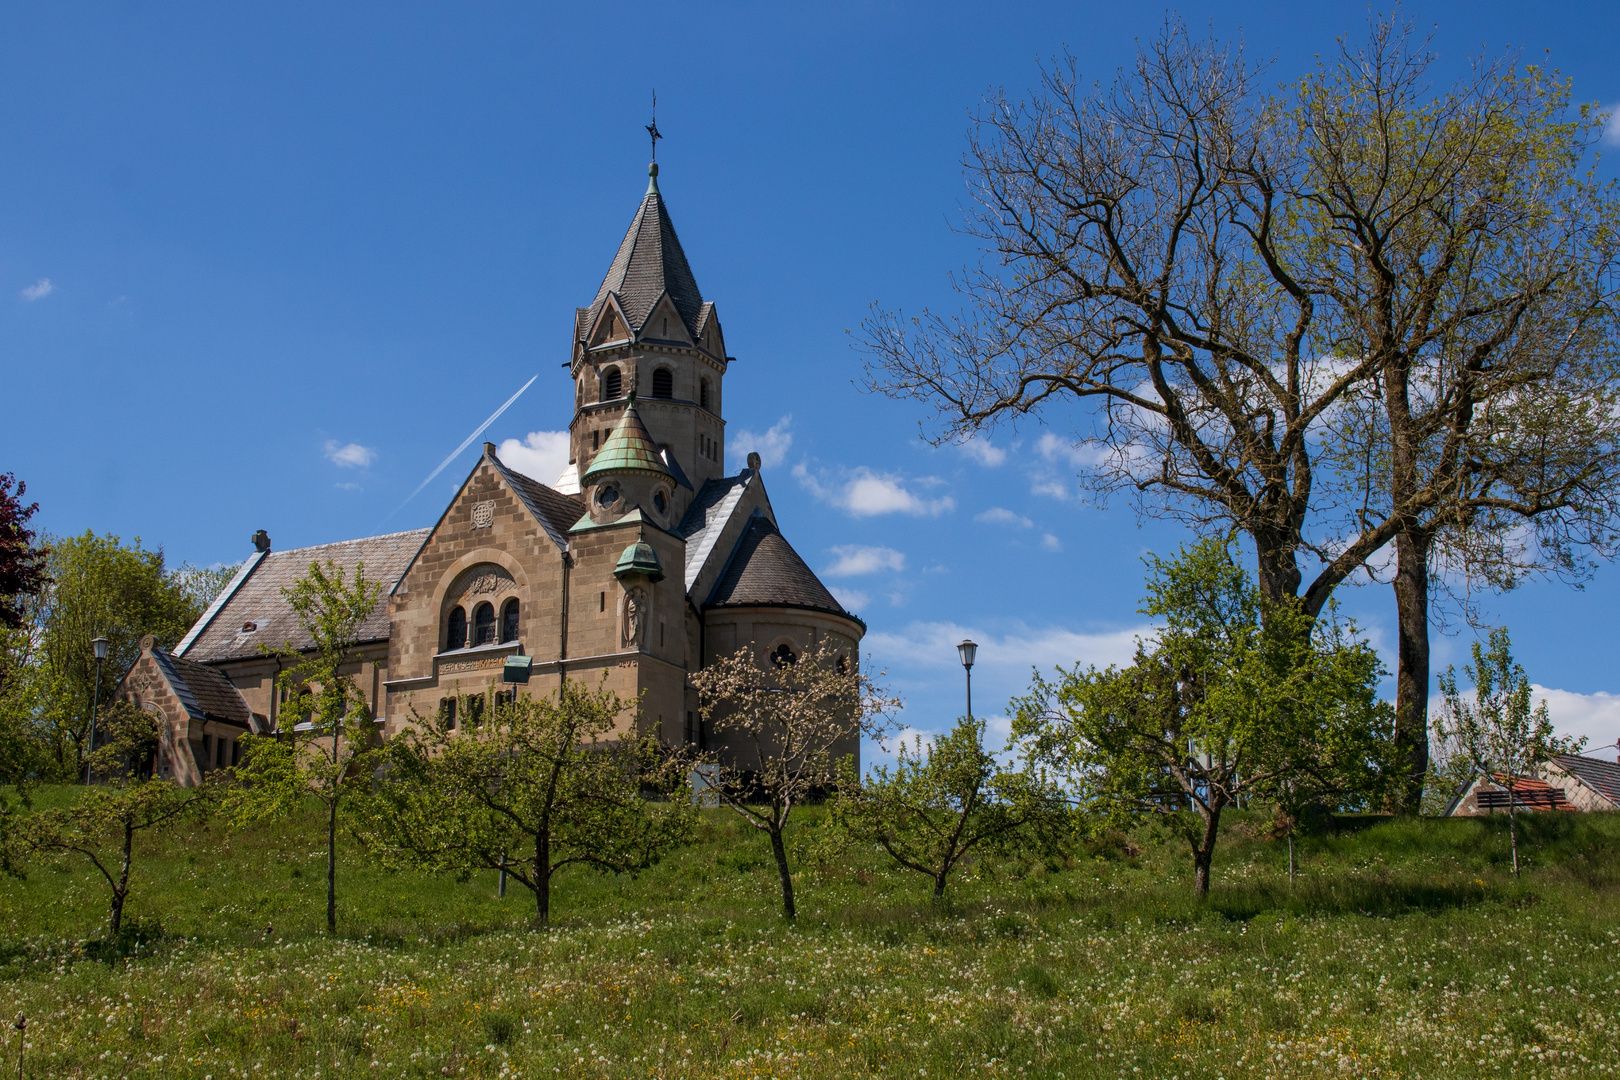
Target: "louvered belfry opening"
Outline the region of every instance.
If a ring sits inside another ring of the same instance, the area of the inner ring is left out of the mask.
[[[673,376],[670,368],[660,367],[654,371],[652,381],[652,397],[660,399],[673,399]]]
[[[618,367],[607,369],[602,375],[601,400],[606,401],[614,400],[620,397],[622,393],[622,376]]]

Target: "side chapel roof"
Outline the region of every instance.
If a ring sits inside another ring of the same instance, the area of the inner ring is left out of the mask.
[[[773,606],[803,608],[827,612],[860,622],[841,605],[781,534],[774,521],[758,513],[750,521],[734,549],[728,566],[716,584],[707,603],[710,607],[745,606]]]
[[[173,656],[154,646],[151,650],[154,661],[190,718],[200,720],[211,717],[224,720],[246,727],[252,727],[252,714],[240,692],[220,671],[207,665]]]
[[[175,656],[205,664],[258,656],[260,644],[279,647],[290,641],[295,650],[314,646],[280,591],[306,575],[311,562],[336,564],[351,582],[355,568],[363,562],[366,579],[384,584],[376,606],[360,628],[360,641],[386,641],[390,633],[386,597],[427,539],[430,529],[414,530],[264,554],[244,580],[239,574],[223,603],[211,608],[176,649]]]
[[[657,166],[650,166],[650,184],[593,302],[579,321],[578,333],[582,336],[595,324],[610,294],[615,295],[631,328],[639,331],[651,314],[660,296],[667,292],[693,338],[698,335],[704,302],[657,186]]]

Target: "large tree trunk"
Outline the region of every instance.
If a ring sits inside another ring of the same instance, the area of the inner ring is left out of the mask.
[[[784,918],[794,919],[796,914],[791,876],[781,829],[778,827],[770,831],[771,844],[779,875],[781,886]]]
[[[1423,532],[1398,534],[1395,542],[1397,565],[1393,584],[1398,614],[1398,666],[1396,684],[1396,745],[1408,769],[1405,777],[1392,800],[1392,809],[1403,814],[1418,814],[1429,760],[1427,714],[1430,667],[1428,558],[1431,538]]]

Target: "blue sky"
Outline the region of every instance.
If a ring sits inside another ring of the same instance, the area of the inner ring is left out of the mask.
[[[541,462],[570,418],[566,363],[573,307],[590,301],[645,185],[647,99],[658,90],[662,189],[705,297],[717,302],[734,356],[726,400],[733,468],[749,441],[766,452],[766,481],[788,538],[870,624],[869,648],[907,700],[906,723],[922,731],[945,727],[960,709],[961,675],[952,644],[968,633],[984,644],[975,683],[977,712],[999,713],[1035,664],[1124,659],[1138,630],[1143,551],[1171,551],[1183,537],[1174,527],[1083,501],[1065,452],[1063,415],[968,448],[931,449],[918,438],[919,408],[862,393],[851,337],[871,305],[952,307],[948,273],[975,255],[955,224],[966,195],[960,165],[969,113],[991,86],[1030,87],[1040,61],[1067,47],[1087,74],[1106,80],[1162,22],[1164,8],[1121,4],[513,5],[509,4],[7,5],[0,21],[0,467],[26,479],[46,529],[138,535],[179,562],[237,562],[262,526],[280,549],[431,523],[477,453],[475,446],[399,513],[391,513],[449,451],[532,375],[540,378],[486,435]],[[1487,603],[1565,727],[1611,744],[1620,733],[1616,568],[1605,566],[1583,591],[1541,582]],[[1475,53],[1513,47],[1572,76],[1578,101],[1620,101],[1620,6],[1428,3],[1405,10],[1433,33],[1444,79]],[[1364,3],[1184,5],[1188,22],[1243,41],[1284,81],[1366,25]],[[1342,603],[1383,646],[1394,618],[1388,587],[1345,589]],[[1437,639],[1437,668],[1466,656],[1470,630]]]

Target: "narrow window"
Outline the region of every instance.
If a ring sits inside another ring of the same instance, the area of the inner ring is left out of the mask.
[[[201,763],[203,769],[207,769],[212,758],[213,748],[213,737],[205,733],[202,740],[203,748],[203,759]]]
[[[503,607],[501,621],[501,641],[507,643],[518,639],[519,602],[515,597],[507,601]]]
[[[458,606],[453,608],[449,616],[445,647],[445,651],[449,651],[462,648],[467,644],[467,619],[465,609]]]
[[[467,702],[466,719],[468,728],[476,728],[481,722],[484,711],[485,699],[483,694],[477,694],[469,697]]]
[[[617,399],[621,394],[622,379],[620,370],[615,367],[607,370],[602,376],[602,386],[601,401],[607,401]]]
[[[600,430],[592,430],[592,448],[593,452],[599,450],[600,434]]]
[[[605,612],[605,592],[599,592],[599,612]]]
[[[495,639],[495,615],[493,605],[487,602],[478,605],[474,613],[474,628],[475,638],[473,644],[478,646],[494,643]]]
[[[665,643],[665,628],[666,624],[661,619],[660,626],[659,643],[661,648]]]
[[[217,767],[225,767],[228,747],[228,740],[221,738],[216,741],[216,748],[215,763]]]
[[[673,395],[673,377],[670,369],[660,367],[653,372],[653,388],[652,397],[660,399],[671,399]]]
[[[449,729],[456,728],[457,700],[454,696],[441,699],[439,707],[440,715]]]
[[[700,382],[700,406],[705,409],[710,409],[710,384],[708,378],[703,378]]]
[[[232,746],[230,763],[233,768],[240,764],[241,750],[241,743],[238,741],[233,741]]]

